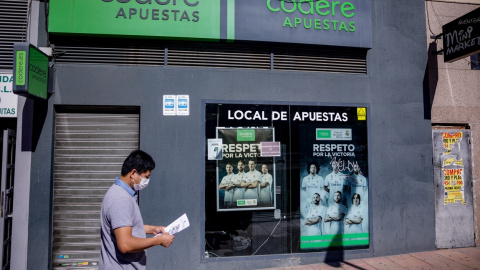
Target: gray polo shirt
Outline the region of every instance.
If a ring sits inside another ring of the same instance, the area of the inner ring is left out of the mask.
[[[105,195],[101,209],[101,234],[102,246],[99,265],[99,268],[108,270],[113,269],[146,269],[146,251],[131,253],[121,253],[118,249],[114,230],[121,227],[132,227],[132,236],[139,238],[146,238],[146,235],[142,218],[139,207],[136,201],[135,191],[117,177],[114,185],[112,185]]]

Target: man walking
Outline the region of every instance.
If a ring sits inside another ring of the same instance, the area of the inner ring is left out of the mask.
[[[164,231],[165,227],[161,226],[144,225],[138,204],[136,192],[148,186],[150,179],[151,172],[155,167],[155,163],[150,155],[140,150],[135,150],[126,159],[122,165],[121,176],[116,178],[114,183],[106,193],[101,208],[101,237],[102,245],[99,266],[100,269],[146,269],[146,254],[145,250],[153,246],[160,245],[167,247],[173,242],[174,236]],[[161,235],[157,237],[146,238],[146,234]]]

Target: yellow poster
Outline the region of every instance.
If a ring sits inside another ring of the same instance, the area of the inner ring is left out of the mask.
[[[442,132],[442,138],[443,142],[444,150],[443,156],[445,157],[442,162],[444,182],[444,204],[462,202],[460,203],[466,204],[464,197],[464,167],[462,159],[456,154],[452,153],[452,148],[457,147],[460,151],[460,143],[463,136],[463,132],[458,132],[452,133],[446,132]]]
[[[460,202],[464,204],[466,203],[464,199],[464,183],[463,179],[464,173],[464,168],[458,169],[443,169],[444,177],[444,185],[445,189],[444,204]]]
[[[443,143],[445,151],[444,153],[448,156],[451,152],[455,144],[460,144],[461,140],[463,136],[463,132],[459,132],[453,133],[443,132],[442,135]]]

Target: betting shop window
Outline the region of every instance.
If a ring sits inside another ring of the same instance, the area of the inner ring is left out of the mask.
[[[351,106],[309,106],[297,105],[217,104],[210,103],[206,105],[205,202],[205,249],[209,257],[222,257],[315,252],[335,249],[343,250],[368,248],[370,243],[369,228],[369,194],[367,116],[367,108]]]

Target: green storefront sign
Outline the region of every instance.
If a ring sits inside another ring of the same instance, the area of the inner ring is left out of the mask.
[[[45,99],[47,98],[48,84],[48,56],[43,53],[34,46],[28,43],[14,43],[14,63],[13,86],[12,90],[15,94],[28,97],[33,97]]]
[[[26,83],[26,76],[27,72],[26,70],[27,52],[23,50],[18,50],[15,54],[16,67],[15,72],[16,75],[15,82],[18,86],[24,86]]]
[[[201,1],[197,0],[81,0],[50,0],[49,27],[49,33],[71,33],[89,35],[134,36],[140,36],[173,39],[220,39],[220,0]]]
[[[370,0],[320,0],[316,1],[304,0],[50,0],[48,32],[55,35],[73,35],[168,39],[220,41],[252,41],[315,44],[371,48],[371,11]]]

